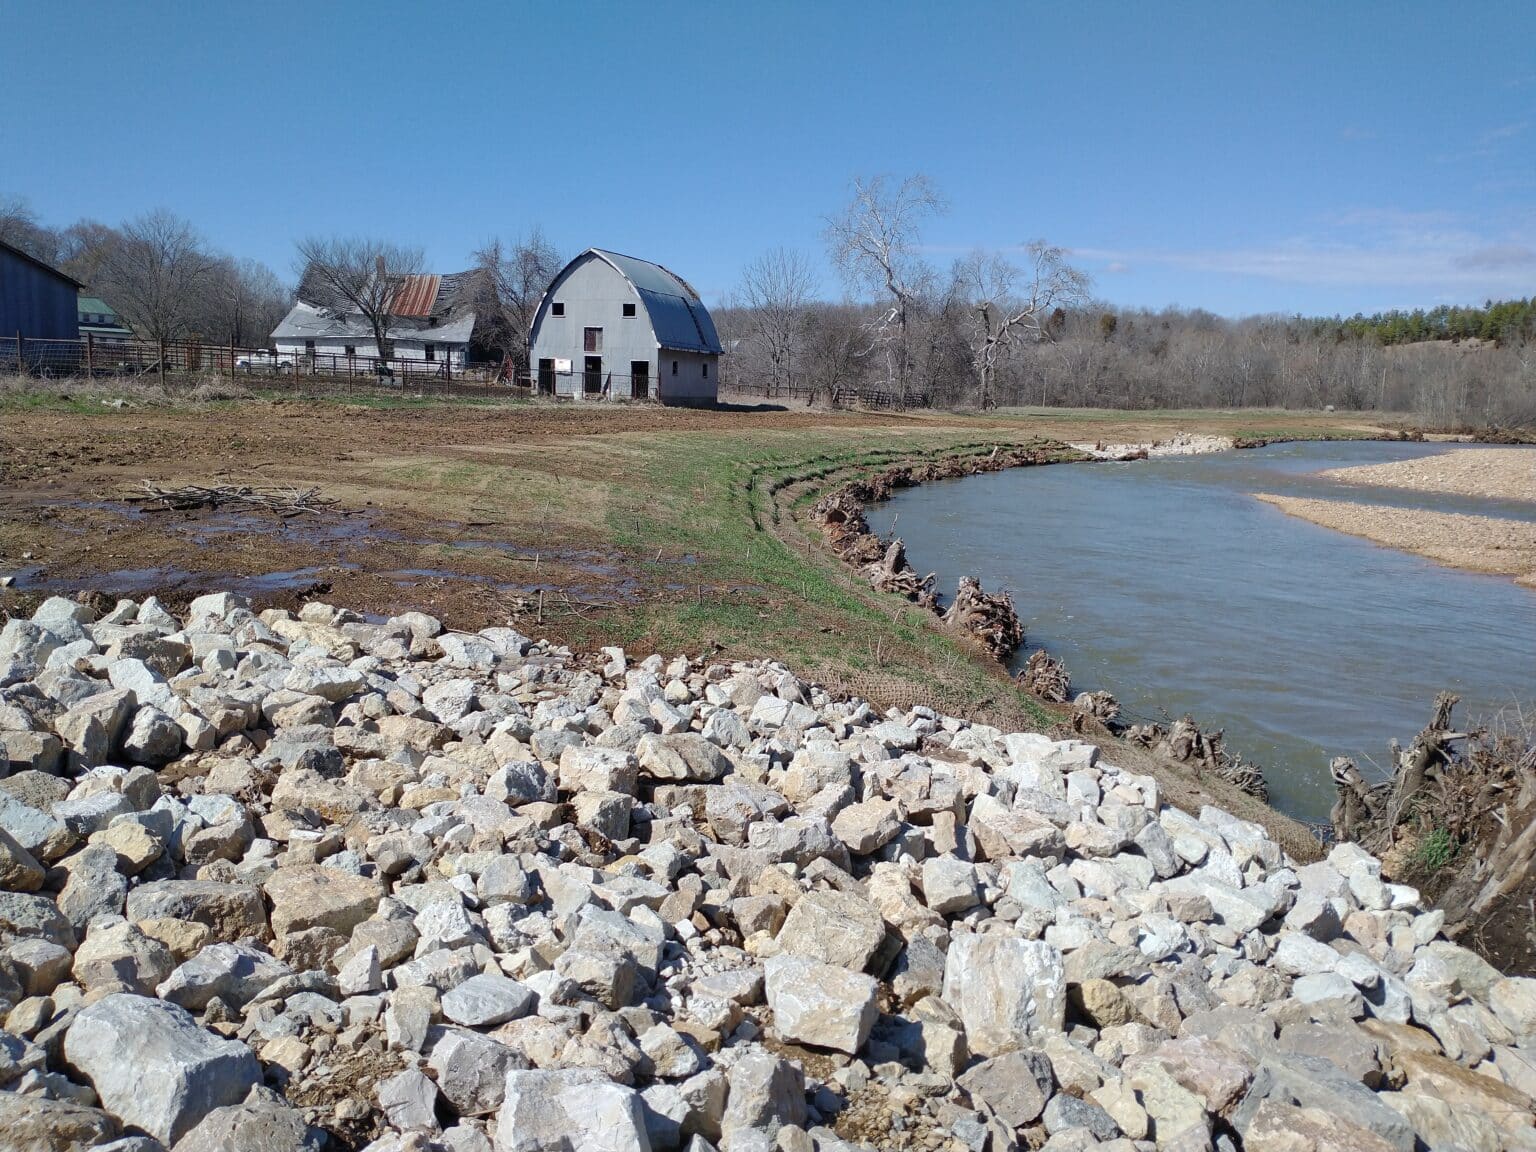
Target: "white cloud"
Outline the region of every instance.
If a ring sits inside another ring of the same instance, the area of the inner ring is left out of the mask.
[[[1459,215],[1447,212],[1407,212],[1385,209],[1362,209],[1336,214],[1314,233],[1265,243],[1226,248],[1074,248],[1075,257],[1115,265],[1159,266],[1220,275],[1244,277],[1297,284],[1390,286],[1465,296],[1472,293],[1494,296],[1527,295],[1536,276],[1536,230],[1493,235],[1468,227]]]

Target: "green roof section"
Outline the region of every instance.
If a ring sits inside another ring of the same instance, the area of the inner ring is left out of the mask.
[[[80,295],[78,301],[78,311],[82,313],[101,314],[117,317],[115,311],[100,298]]]

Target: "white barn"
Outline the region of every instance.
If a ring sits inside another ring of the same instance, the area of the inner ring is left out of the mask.
[[[538,306],[529,332],[530,358],[539,392],[579,399],[619,398],[656,399],[666,404],[705,405],[716,402],[721,345],[712,320],[697,293],[686,281],[656,263],[593,247],[576,257],[555,277]]]

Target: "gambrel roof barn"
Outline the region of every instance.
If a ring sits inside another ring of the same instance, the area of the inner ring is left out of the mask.
[[[542,392],[581,398],[652,398],[675,404],[711,403],[716,399],[721,345],[710,314],[690,284],[660,264],[594,247],[580,254],[557,274],[539,304],[530,329],[530,357]]]

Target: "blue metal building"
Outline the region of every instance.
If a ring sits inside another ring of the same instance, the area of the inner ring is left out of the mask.
[[[29,340],[78,340],[80,336],[78,294],[82,285],[72,278],[21,250],[0,241],[0,341],[13,340],[18,334]]]

